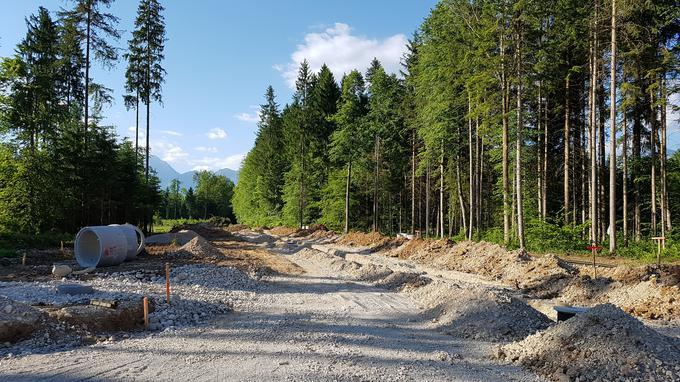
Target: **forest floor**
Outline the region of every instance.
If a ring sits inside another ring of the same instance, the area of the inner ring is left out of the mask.
[[[423,381],[456,380],[506,381],[642,379],[680,381],[680,330],[677,268],[654,269],[643,267],[598,269],[598,276],[590,275],[587,266],[572,265],[550,256],[538,259],[526,258],[487,243],[453,243],[446,241],[393,239],[374,234],[337,235],[323,230],[302,231],[277,228],[269,231],[233,228],[228,231],[204,226],[189,226],[201,236],[186,243],[150,246],[147,255],[119,266],[99,269],[93,274],[69,276],[67,282],[93,286],[100,296],[135,299],[150,295],[155,307],[151,328],[108,328],[101,330],[62,323],[66,316],[52,313],[39,324],[52,327],[19,342],[0,346],[0,376],[4,380],[254,380]],[[50,279],[50,256],[30,256],[29,266],[0,267],[0,295],[10,299],[14,309],[66,310],[83,301],[61,297],[51,292],[63,281]],[[590,316],[555,324],[553,305],[572,304],[589,306],[611,302]],[[163,265],[172,262],[173,305],[164,304]],[[608,357],[600,366],[591,363],[595,349]],[[62,263],[72,262],[69,252],[52,251]],[[529,341],[534,352],[527,353],[522,341]]]

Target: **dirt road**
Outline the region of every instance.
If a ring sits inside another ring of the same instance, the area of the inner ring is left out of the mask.
[[[379,289],[365,283],[348,280],[331,273],[320,263],[292,255],[285,255],[303,269],[305,274],[266,277],[254,295],[235,302],[234,312],[204,326],[167,331],[151,335],[144,334],[128,339],[94,345],[60,353],[36,354],[0,361],[2,380],[61,380],[65,381],[154,380],[229,381],[233,380],[348,381],[445,381],[455,380],[498,381],[536,381],[542,379],[515,366],[502,364],[489,358],[493,344],[445,335],[430,329],[420,313],[422,308],[405,294]]]

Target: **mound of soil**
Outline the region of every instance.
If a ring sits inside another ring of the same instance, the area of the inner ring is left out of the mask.
[[[429,308],[426,314],[430,316],[433,321],[433,325],[448,334],[492,342],[512,341],[523,338],[539,330],[547,328],[552,322],[549,318],[531,307],[524,302],[512,296],[508,291],[480,285],[463,283],[457,284],[434,281],[425,286],[414,290],[410,293],[417,301]]]
[[[249,228],[248,226],[241,224],[232,224],[230,225],[224,229],[227,232],[232,233],[247,229]]]
[[[170,233],[174,233],[179,232],[183,230],[190,230],[195,232],[199,235],[209,239],[222,238],[229,237],[231,232],[226,229],[220,228],[207,223],[197,223],[195,224],[186,224],[178,226],[173,227],[170,231]]]
[[[278,226],[280,227],[275,227],[269,230],[269,233],[273,235],[282,236],[289,236],[297,232],[299,230],[296,228],[287,227],[283,226]]]
[[[393,237],[385,236],[377,232],[371,232],[367,233],[354,231],[347,234],[340,236],[336,242],[338,244],[355,247],[367,247],[374,251],[386,249],[389,250],[400,246],[407,240],[402,237]]]
[[[542,375],[554,380],[608,381],[631,380],[658,381],[680,381],[680,349],[678,341],[664,336],[645,326],[639,321],[611,304],[603,304],[546,330],[530,336],[523,340],[499,348],[496,356],[518,363]]]
[[[402,272],[398,271],[392,273],[380,280],[374,283],[375,286],[392,290],[401,290],[407,287],[414,288],[418,288],[428,284],[433,280],[428,277],[424,276],[420,273],[412,272]]]
[[[209,242],[201,236],[197,236],[181,247],[176,251],[180,254],[188,254],[190,258],[207,259],[211,259],[215,260],[219,259],[223,257],[221,252]]]

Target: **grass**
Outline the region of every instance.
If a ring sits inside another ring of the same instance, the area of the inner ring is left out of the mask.
[[[199,219],[163,219],[156,217],[154,221],[152,232],[155,234],[162,233],[167,233],[173,228],[180,225],[190,224],[194,224],[202,222],[205,222],[205,220]]]
[[[74,236],[70,234],[50,232],[32,235],[23,233],[11,232],[0,227],[0,257],[15,257],[19,256],[18,251],[25,248],[36,248],[41,249],[59,246],[62,241],[65,243],[70,243],[74,240]]]

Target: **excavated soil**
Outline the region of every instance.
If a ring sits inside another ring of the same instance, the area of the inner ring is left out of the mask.
[[[634,381],[680,381],[680,348],[677,340],[662,335],[646,327],[642,323],[611,304],[603,304],[556,325],[544,331],[532,335],[521,341],[506,345],[498,349],[496,356],[517,363],[553,380],[560,381]]]
[[[680,318],[680,293],[678,289],[680,285],[680,266],[674,265],[632,267],[628,266],[620,266],[598,269],[597,278],[593,277],[592,267],[584,265],[573,265],[554,255],[546,255],[539,257],[530,257],[515,251],[508,251],[498,245],[484,242],[469,242],[453,243],[447,240],[432,240],[414,239],[397,248],[384,253],[388,256],[409,259],[420,263],[462,272],[486,276],[519,290],[531,298],[556,300],[560,304],[591,306],[596,304],[611,302],[628,312],[642,318],[671,320]]]
[[[540,330],[547,328],[552,322],[549,318],[513,296],[506,290],[496,288],[465,283],[458,283],[435,281],[425,286],[412,290],[409,295],[428,308],[426,314],[432,317],[433,326],[448,334],[485,341],[502,342],[512,341],[523,338]]]

